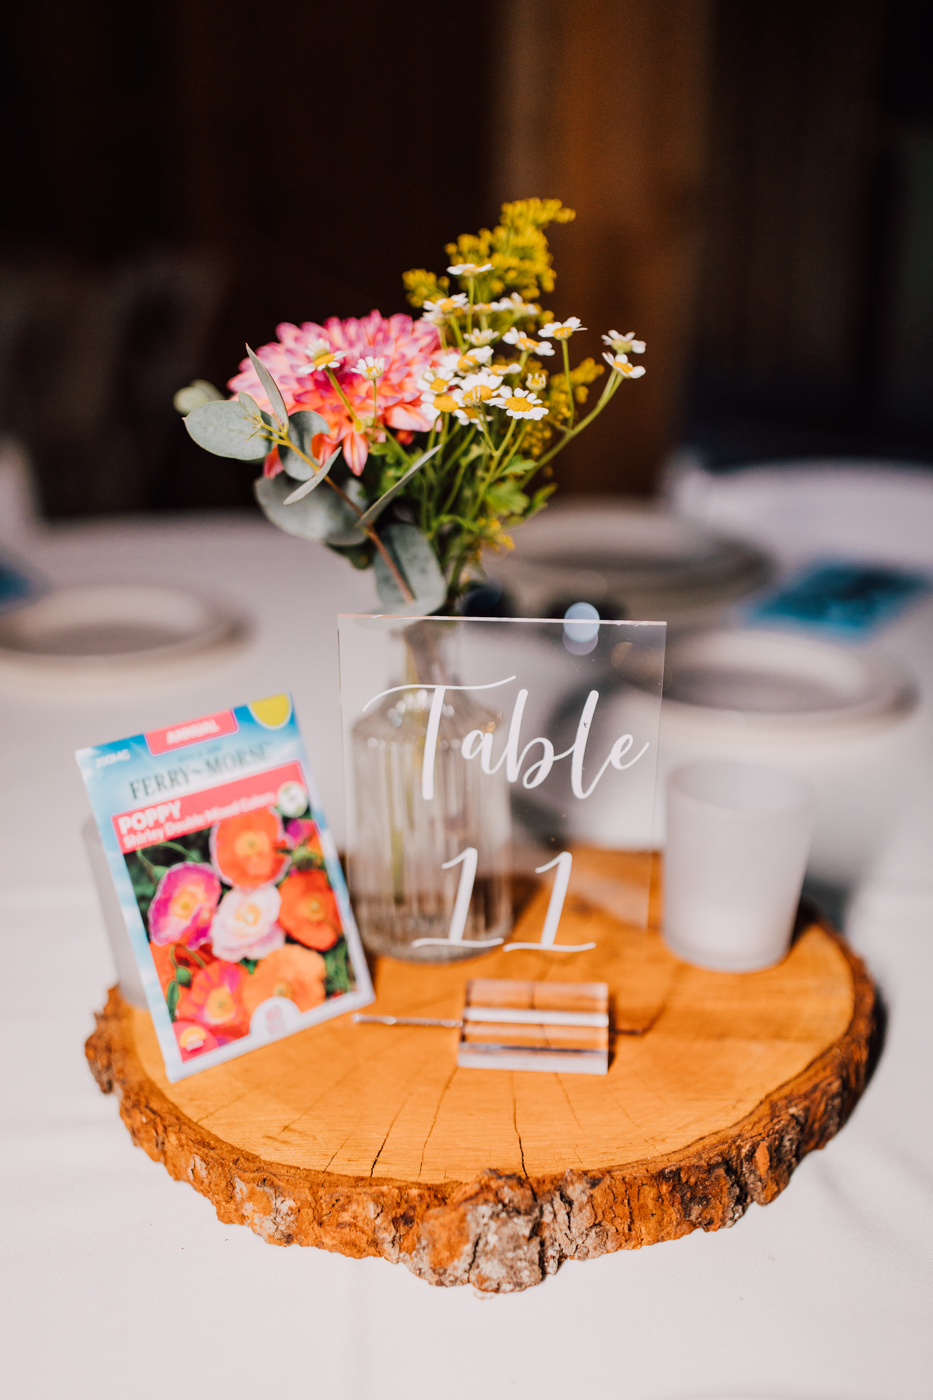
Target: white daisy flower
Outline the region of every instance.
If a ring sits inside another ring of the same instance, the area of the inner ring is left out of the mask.
[[[564,322],[551,322],[541,328],[539,335],[561,341],[569,339],[575,332],[586,330],[581,324],[579,317],[571,317]]]
[[[454,364],[446,368],[442,366],[428,367],[417,381],[418,388],[429,394],[445,392],[454,378],[454,368],[458,355],[454,357]]]
[[[443,373],[434,368],[428,368],[419,379],[418,384],[423,391],[420,397],[423,404],[435,410],[435,417],[442,412],[452,412],[459,404],[459,393],[461,385],[451,374]]]
[[[461,424],[473,423],[482,416],[483,407],[491,401],[502,386],[501,377],[488,371],[483,371],[469,376],[452,392],[457,401],[456,417]]]
[[[452,349],[443,352],[435,359],[430,371],[444,379],[452,379],[457,374],[457,367],[461,357],[461,352],[457,349]],[[424,377],[429,373],[426,369]]]
[[[502,387],[502,375],[486,370],[467,376],[459,387],[460,391],[461,402],[467,404],[475,404],[487,401]]]
[[[459,372],[468,373],[477,369],[488,362],[492,357],[493,351],[491,346],[487,345],[471,349],[458,358],[456,367]]]
[[[352,372],[361,375],[373,382],[377,381],[385,372],[386,363],[383,357],[364,356],[352,367]]]
[[[330,368],[338,368],[345,356],[345,351],[335,351],[325,342],[318,342],[309,348],[310,359],[308,363],[296,369],[297,374],[307,374]]]
[[[454,412],[460,408],[460,392],[459,387],[455,387],[435,394],[426,393],[422,394],[421,399],[426,414],[432,422],[442,413]]]
[[[555,353],[554,346],[539,341],[513,327],[506,332],[502,338],[504,342],[515,346],[523,352],[549,356]]]
[[[614,356],[604,351],[603,358],[613,371],[626,378],[637,378],[643,376],[646,371],[644,366],[640,365],[636,366],[629,363],[626,355],[622,354]]]
[[[487,263],[480,266],[472,263],[467,262],[453,265],[447,268],[448,273],[457,276],[474,276],[493,270],[493,264]]]
[[[492,400],[494,406],[502,408],[509,417],[516,419],[525,419],[538,420],[546,416],[548,412],[548,406],[542,403],[535,393],[523,391],[517,389],[513,391],[505,390]]]
[[[547,382],[547,375],[542,372],[533,372],[527,376],[526,381],[527,388],[533,391],[539,391],[545,389]]]
[[[475,329],[469,334],[468,339],[473,346],[481,346],[489,344],[497,338],[497,333],[492,330]]]
[[[451,296],[440,298],[435,301],[427,300],[423,303],[423,309],[428,319],[435,317],[445,317],[462,309],[468,305],[468,296],[464,293],[458,293]]]
[[[643,354],[646,349],[646,342],[635,339],[635,332],[621,334],[613,329],[607,334],[602,335],[602,341],[618,354],[627,355],[632,353]]]
[[[536,305],[525,303],[517,292],[513,292],[511,295],[490,304],[490,310],[511,312],[515,317],[527,316],[536,313],[539,309]]]

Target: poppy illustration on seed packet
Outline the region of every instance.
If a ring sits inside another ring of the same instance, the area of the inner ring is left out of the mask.
[[[77,752],[170,1080],[175,1081],[315,1023],[370,1003],[374,996],[333,839],[326,822],[288,694]]]

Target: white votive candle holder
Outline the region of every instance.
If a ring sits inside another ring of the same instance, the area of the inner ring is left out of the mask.
[[[789,948],[812,836],[815,802],[814,790],[801,779],[769,766],[733,761],[703,761],[683,765],[669,775],[667,787],[667,841],[664,870],[664,940],[677,956],[697,966],[720,971],[747,972],[764,969],[782,960]]]

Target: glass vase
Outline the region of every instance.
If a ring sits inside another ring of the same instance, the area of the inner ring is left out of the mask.
[[[351,727],[352,765],[357,838],[348,862],[351,895],[363,942],[371,952],[417,962],[446,963],[477,956],[506,939],[512,924],[509,786],[504,769],[481,782],[460,754],[461,735],[473,729],[492,733],[503,723],[501,714],[484,706],[466,691],[453,689],[458,679],[454,664],[455,629],[413,622],[394,635],[390,685]],[[426,751],[431,751],[430,800],[426,800]]]

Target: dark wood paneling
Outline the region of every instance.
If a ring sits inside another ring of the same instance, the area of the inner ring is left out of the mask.
[[[554,232],[559,284],[549,302],[560,316],[579,314],[590,332],[574,339],[574,350],[596,356],[602,351],[601,332],[634,330],[648,342],[646,378],[623,387],[611,409],[559,461],[558,475],[571,490],[640,493],[652,489],[659,464],[678,430],[685,367],[690,344],[705,165],[709,7],[703,0],[515,0],[500,14],[502,56],[499,80],[501,143],[495,148],[497,189],[502,197],[529,194],[556,196],[577,210],[577,221]]]

